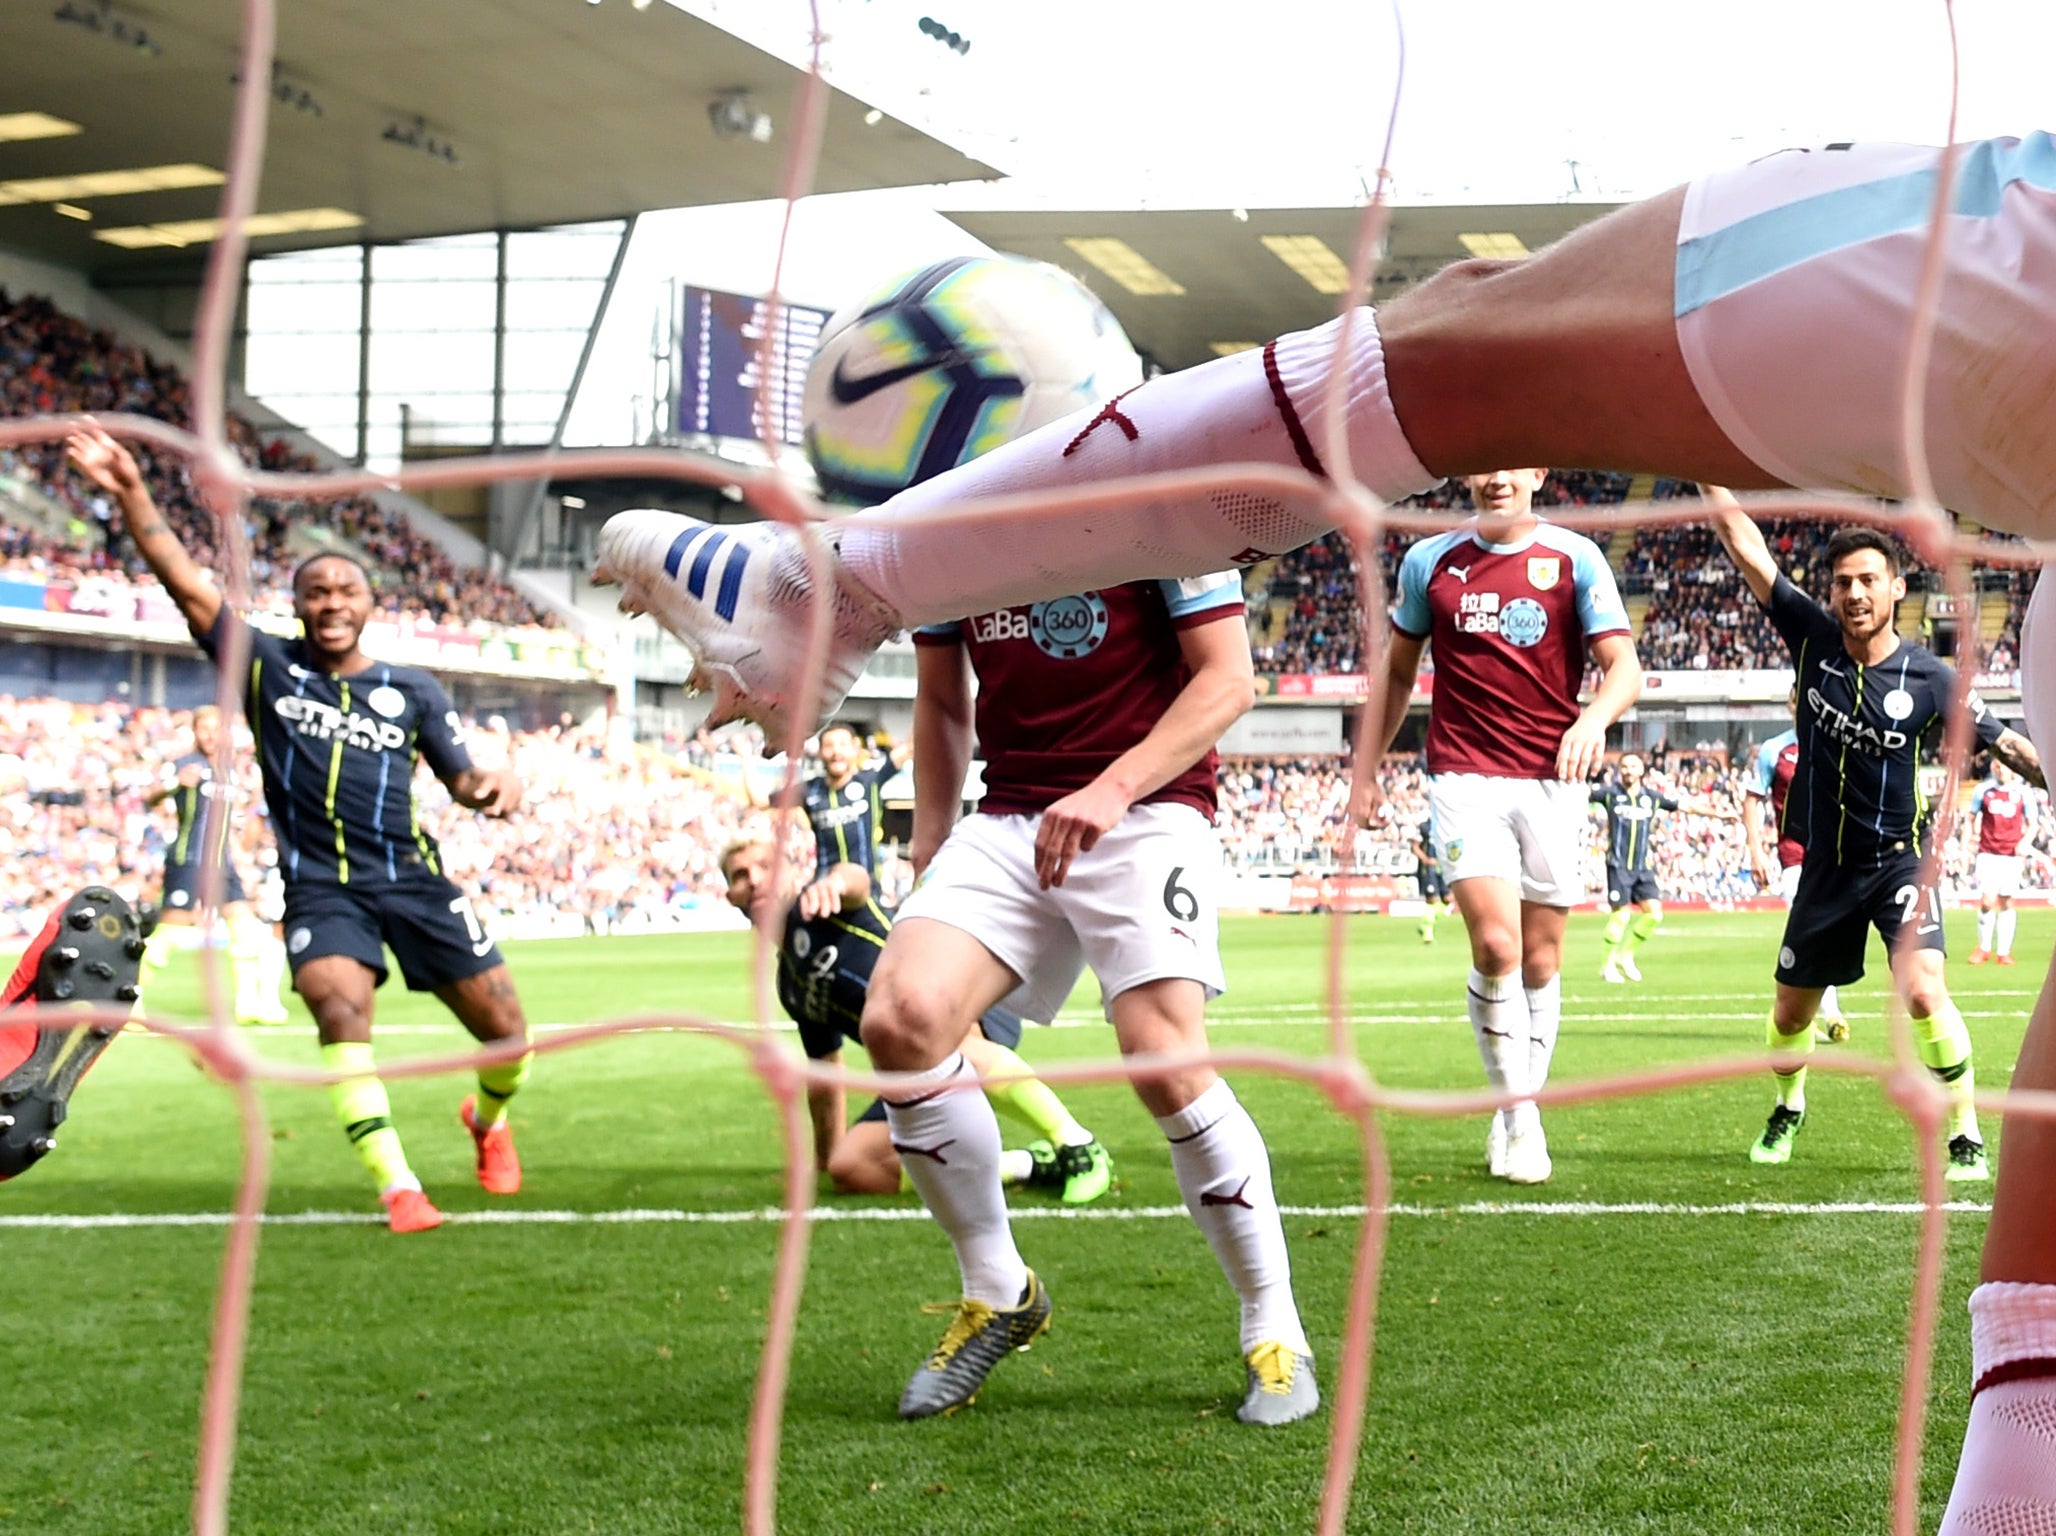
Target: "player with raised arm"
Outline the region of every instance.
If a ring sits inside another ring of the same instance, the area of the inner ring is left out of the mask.
[[[238,631],[248,642],[241,692],[257,740],[266,798],[280,846],[288,950],[296,988],[315,1017],[325,1068],[347,1076],[330,1090],[338,1118],[376,1184],[394,1232],[434,1228],[443,1220],[408,1165],[371,1049],[374,992],[388,978],[383,949],[390,945],[411,990],[432,990],[479,1041],[525,1041],[526,1024],[511,978],[466,895],[443,874],[437,844],[420,826],[411,788],[417,761],[425,759],[460,805],[501,816],[518,805],[523,788],[513,773],[473,766],[445,690],[425,671],[375,662],[358,647],[373,601],[367,574],[353,559],[333,554],[311,556],[293,575],[294,606],[305,636],[288,643],[239,620],[161,517],[129,451],[89,420],[65,442],[72,464],[118,503],[130,537],[210,657],[222,658]],[[459,1110],[475,1141],[479,1182],[491,1193],[514,1193],[522,1177],[505,1108],[528,1074],[529,1053],[479,1068],[477,1092]]]
[[[856,863],[835,864],[777,911],[773,898],[775,850],[770,839],[743,837],[723,851],[720,864],[728,901],[779,942],[777,989],[781,1007],[796,1024],[808,1059],[840,1064],[843,1041],[856,1040],[870,978],[892,928],[890,915],[872,898],[870,877]],[[960,1045],[966,1059],[986,1082],[984,1092],[995,1108],[1036,1131],[1038,1140],[1001,1154],[1002,1182],[1060,1190],[1067,1204],[1087,1204],[1107,1192],[1109,1181],[1088,1164],[1083,1178],[1067,1178],[1055,1152],[1059,1145],[1090,1145],[1094,1139],[1016,1053],[1023,1021],[1003,1008],[992,1007],[981,1016]],[[883,1100],[874,1099],[852,1125],[846,1122],[845,1091],[838,1085],[808,1085],[807,1096],[817,1165],[838,1192],[887,1194],[912,1187],[888,1134]]]
[[[1128,476],[1253,462],[1330,478],[1339,450],[1370,493],[1392,502],[1451,476],[1506,463],[1605,465],[1739,487],[1802,486],[1908,499],[1931,487],[1937,502],[1988,527],[2032,537],[2056,537],[2056,433],[2042,431],[2056,388],[2056,137],[2033,132],[1953,146],[1847,143],[1770,155],[1610,213],[1529,258],[1460,260],[1391,303],[1149,384],[935,479],[834,530],[833,643],[822,686],[803,690],[800,662],[814,587],[801,541],[782,525],[764,527],[730,555],[735,601],[680,578],[682,553],[709,545],[705,525],[656,511],[623,512],[603,530],[594,579],[622,583],[627,604],[649,608],[693,649],[718,710],[770,721],[832,709],[878,643],[906,625],[1142,577],[1213,570],[1305,543],[1340,520],[1336,504],[1276,489],[1225,491],[1197,476],[1147,496],[1049,498],[1034,518],[944,520],[914,515],[990,497],[1095,489]],[[2056,1522],[2056,1477],[2022,1425],[2056,1415],[2056,1126],[2025,1116],[2008,1124],[2013,1150],[1997,1184],[1981,1289],[1973,1298],[1973,1355],[1980,1386],[1943,1536],[1963,1536],[2022,1507]],[[1925,480],[1915,482],[1900,403],[1943,171],[1953,191],[1936,268],[1933,346],[1921,349]],[[2031,727],[2055,728],[2056,674],[2056,583],[2042,582],[2022,635]],[[2013,1084],[2056,1092],[2056,987],[2044,987]],[[1338,384],[1346,444],[1329,442],[1321,407]]]
[[[1766,1042],[1790,1064],[1776,1074],[1777,1102],[1750,1156],[1755,1163],[1784,1164],[1805,1118],[1805,1058],[1814,1048],[1813,1022],[1824,988],[1861,979],[1869,928],[1875,926],[1888,951],[1895,988],[1905,1002],[1922,1062],[1955,1093],[1947,1127],[1949,1180],[1960,1182],[1990,1177],[1975,1110],[1971,1040],[1961,1014],[1949,996],[1944,975],[1946,946],[1939,892],[1922,878],[1935,815],[1919,779],[1923,757],[1937,745],[1954,701],[1955,673],[1929,651],[1897,634],[1894,618],[1906,590],[1898,549],[1888,537],[1864,525],[1844,525],[1829,538],[1830,606],[1819,604],[1781,574],[1758,526],[1718,487],[1707,488],[1718,504],[1715,532],[1791,651],[1798,699],[1796,784],[1805,796],[1806,849],[1775,971],[1776,991]],[[2004,727],[1973,692],[1970,705],[1977,740],[2027,773],[2041,773],[2033,744]]]
[[[1606,730],[1638,698],[1642,677],[1626,615],[1605,558],[1589,538],[1547,524],[1531,507],[1548,472],[1530,467],[1467,477],[1478,517],[1463,529],[1416,542],[1401,561],[1378,750],[1387,751],[1405,717],[1424,649],[1433,645],[1436,673],[1426,743],[1430,801],[1446,879],[1471,941],[1468,1014],[1488,1080],[1500,1092],[1530,1094],[1545,1083],[1561,1018],[1561,952],[1569,909],[1585,898],[1582,868],[1587,779],[1603,758]],[[1491,1174],[1527,1185],[1547,1181],[1552,1167],[1537,1105],[1523,1098],[1494,1115],[1486,1158]],[[1577,701],[1588,652],[1603,670],[1600,684],[1583,709]],[[1377,761],[1359,779],[1365,790],[1376,790]]]
[[[167,848],[156,929],[148,941],[144,963],[162,969],[173,947],[192,937],[198,920],[204,862],[211,855],[222,868],[219,911],[228,934],[235,987],[235,1018],[241,1023],[284,1024],[288,1016],[277,990],[278,968],[268,954],[276,942],[267,925],[258,920],[250,906],[231,851],[234,785],[217,782],[212,768],[220,739],[220,711],[210,704],[192,712],[193,751],[174,761],[171,780],[145,797],[146,806],[173,801],[178,819],[177,832]]]
[[[912,1079],[886,1098],[891,1136],[919,1194],[953,1243],[962,1278],[962,1302],[941,1341],[909,1381],[898,1410],[910,1419],[952,1412],[973,1400],[993,1365],[1049,1326],[1050,1296],[1016,1248],[1000,1188],[998,1127],[982,1095],[951,1087],[970,1073],[959,1047],[971,1020],[1001,1000],[1029,1018],[1048,1021],[1089,964],[1124,1056],[1190,1055],[1205,1048],[1205,1003],[1224,989],[1218,945],[1215,741],[1255,698],[1239,578],[1232,573],[1178,582],[1137,582],[931,626],[917,635],[914,863],[926,876],[906,902],[874,977],[861,1032],[874,1064]],[[1230,1087],[1209,1065],[1188,1063],[1133,1083],[1166,1138],[1183,1198],[1240,1299],[1245,1423],[1280,1424],[1312,1414],[1319,1400],[1262,1136]],[[957,820],[975,732],[985,763],[986,794],[976,815]]]
[[[1629,751],[1619,759],[1617,781],[1593,787],[1588,798],[1605,809],[1608,821],[1607,888],[1612,915],[1603,935],[1608,948],[1600,973],[1602,981],[1618,983],[1643,979],[1634,958],[1634,950],[1656,932],[1662,921],[1660,893],[1651,859],[1651,834],[1656,813],[1684,811],[1718,820],[1740,820],[1739,813],[1704,796],[1689,796],[1681,800],[1645,784],[1645,765],[1640,755]]]
[[[1789,729],[1764,741],[1755,755],[1755,775],[1747,790],[1748,798],[1760,803],[1759,811],[1745,819],[1752,873],[1760,889],[1776,892],[1789,908],[1797,889],[1805,852],[1804,793],[1794,797],[1791,791],[1798,767],[1799,753],[1797,729]],[[1851,1033],[1835,986],[1825,987],[1815,1016],[1814,1035],[1817,1043],[1847,1042]],[[1797,720],[1797,686],[1788,697],[1788,706]]]
[[[2023,860],[2022,846],[2028,826],[2030,791],[2013,769],[1995,754],[1989,777],[1977,787],[1969,807],[1978,819],[1978,840],[1974,879],[1979,893],[1979,934],[1977,946],[1967,958],[1970,965],[1980,965],[1993,958],[1998,965],[2013,966],[2012,948],[2017,922],[2015,900],[2020,888]]]

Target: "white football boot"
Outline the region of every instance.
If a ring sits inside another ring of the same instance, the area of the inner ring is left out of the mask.
[[[819,526],[832,590],[825,668],[818,689],[809,693],[801,686],[816,587],[806,548],[798,531],[777,521],[714,525],[662,510],[638,509],[617,513],[600,530],[592,582],[622,587],[621,609],[631,613],[647,612],[686,646],[696,662],[689,686],[715,695],[709,726],[747,717],[766,728],[768,751],[784,750],[793,722],[810,733],[839,706],[879,645],[903,628],[897,616],[844,569],[834,548],[841,531],[833,525]]]

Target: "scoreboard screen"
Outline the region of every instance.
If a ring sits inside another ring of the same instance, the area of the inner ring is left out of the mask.
[[[689,287],[682,289],[678,350],[679,370],[675,427],[679,432],[761,440],[767,436],[793,446],[801,443],[801,402],[805,376],[829,311],[784,303],[776,310],[761,298]],[[768,427],[757,419],[757,395],[761,368],[769,368]],[[762,343],[767,334],[772,340],[767,354]]]

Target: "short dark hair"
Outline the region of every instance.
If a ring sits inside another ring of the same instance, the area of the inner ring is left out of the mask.
[[[856,724],[848,720],[838,719],[823,725],[817,733],[817,739],[823,738],[832,732],[845,732],[851,735],[858,744],[863,745],[864,733]]]
[[[1843,557],[1865,550],[1876,551],[1884,557],[1890,574],[1896,577],[1902,573],[1903,560],[1897,543],[1887,535],[1868,525],[1852,524],[1838,528],[1826,545],[1826,559],[1830,573]]]
[[[340,550],[325,550],[313,554],[304,559],[292,572],[291,589],[297,594],[302,576],[309,568],[323,561],[332,560],[342,561],[357,570],[367,587],[376,587],[369,567],[353,556]]]

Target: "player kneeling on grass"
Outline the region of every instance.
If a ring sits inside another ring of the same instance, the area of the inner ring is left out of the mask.
[[[158,514],[131,453],[91,422],[66,440],[72,464],[119,503],[130,538],[177,605],[202,649],[218,659],[242,636],[244,708],[257,737],[265,795],[280,847],[288,951],[296,988],[316,1019],[325,1067],[345,1077],[331,1089],[337,1117],[376,1182],[393,1231],[425,1231],[443,1220],[407,1164],[383,1082],[375,1075],[371,1036],[374,991],[387,977],[383,947],[391,945],[410,989],[433,990],[477,1040],[490,1043],[526,1040],[526,1025],[509,973],[467,898],[442,872],[438,846],[420,827],[411,784],[423,757],[460,805],[501,816],[518,805],[523,787],[511,773],[477,768],[458,737],[458,720],[441,685],[424,671],[376,662],[358,647],[373,601],[367,574],[352,558],[331,554],[312,556],[294,573],[294,605],[305,635],[290,644],[242,622]],[[474,1140],[480,1184],[491,1193],[516,1193],[521,1173],[504,1109],[529,1072],[527,1053],[479,1069],[477,1094],[459,1108]]]
[[[89,886],[54,912],[22,958],[0,996],[0,1181],[17,1176],[56,1147],[55,1132],[67,1117],[69,1098],[77,1083],[122,1027],[113,1016],[96,1023],[66,1025],[60,1011],[97,1007],[123,1014],[138,1001],[137,980],[146,942],[145,927],[125,900],[109,888]],[[39,1017],[19,1016],[30,1008],[39,1008]]]
[[[994,1364],[1047,1329],[1051,1299],[1016,1249],[999,1180],[999,1129],[983,1094],[952,1086],[973,1080],[960,1046],[972,1020],[1003,999],[1031,1019],[1049,1020],[1090,964],[1124,1056],[1197,1053],[1205,1048],[1204,1003],[1224,987],[1217,942],[1214,742],[1254,701],[1239,577],[1232,573],[1180,582],[1139,582],[925,628],[917,634],[914,863],[926,876],[904,905],[876,971],[862,1021],[862,1042],[878,1067],[914,1077],[886,1097],[891,1137],[915,1187],[956,1248],[964,1297],[940,1343],[909,1381],[898,1410],[909,1419],[951,1412],[971,1402]],[[1297,1310],[1264,1140],[1246,1111],[1209,1065],[1190,1065],[1134,1083],[1167,1139],[1180,1191],[1241,1300],[1241,1349],[1247,1365],[1244,1422],[1282,1424],[1314,1412],[1320,1399]],[[976,720],[987,794],[977,815],[957,821]]]
[[[1940,739],[1954,699],[1955,673],[1927,650],[1900,637],[1893,625],[1906,590],[1898,549],[1884,533],[1858,524],[1842,527],[1827,542],[1831,605],[1822,606],[1781,574],[1760,530],[1724,490],[1706,488],[1720,506],[1714,530],[1791,651],[1796,672],[1798,758],[1793,795],[1804,794],[1805,853],[1776,969],[1776,996],[1767,1031],[1768,1045],[1791,1065],[1775,1072],[1778,1100],[1750,1156],[1755,1163],[1784,1164],[1805,1118],[1805,1059],[1814,1049],[1813,1021],[1824,987],[1849,985],[1862,977],[1868,929],[1874,925],[1888,949],[1895,988],[1906,1004],[1921,1060],[1956,1096],[1948,1118],[1948,1179],[1958,1182],[1983,1180],[1990,1175],[1974,1106],[1971,1037],[1944,981],[1945,942],[1939,893],[1922,879],[1934,810],[1918,784],[1919,764]],[[2033,777],[2041,776],[2037,753],[2025,737],[2004,727],[1973,692],[1970,703],[1976,740]]]
[[[892,929],[891,919],[872,897],[870,876],[856,863],[833,864],[780,909],[773,894],[774,850],[770,840],[745,838],[724,849],[720,864],[728,901],[779,942],[777,988],[781,1006],[798,1027],[808,1058],[839,1065],[844,1039],[856,1040],[872,971]],[[963,1039],[961,1052],[987,1084],[983,1092],[995,1107],[1037,1132],[1038,1140],[1001,1154],[1001,1182],[1060,1190],[1067,1205],[1096,1201],[1111,1186],[1111,1163],[1104,1149],[1014,1051],[1023,1029],[1019,1016],[993,1006]],[[839,1085],[810,1085],[807,1092],[817,1165],[839,1193],[888,1194],[912,1188],[887,1129],[884,1102],[875,1099],[853,1125],[846,1125],[845,1093]]]

